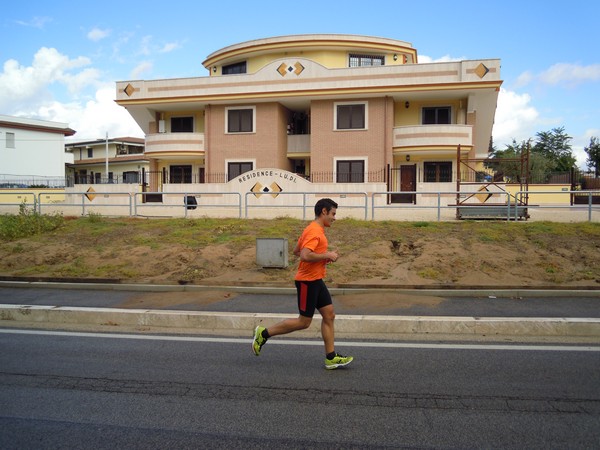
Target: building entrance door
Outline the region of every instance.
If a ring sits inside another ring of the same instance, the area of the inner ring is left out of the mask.
[[[400,177],[400,192],[416,192],[416,165],[403,165],[399,167]],[[411,203],[416,204],[416,194],[411,193],[409,194],[391,194],[391,203]]]

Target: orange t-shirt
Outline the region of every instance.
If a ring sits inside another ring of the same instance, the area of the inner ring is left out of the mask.
[[[328,248],[328,242],[323,227],[316,222],[313,221],[305,228],[298,241],[298,245],[300,249],[307,248],[316,253],[325,253]],[[303,281],[311,281],[325,278],[327,260],[321,260],[323,261],[311,262],[300,261],[297,273],[294,280]]]

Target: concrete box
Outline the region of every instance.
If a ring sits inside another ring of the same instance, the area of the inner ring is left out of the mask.
[[[257,265],[267,268],[286,268],[288,265],[288,239],[282,238],[256,238],[256,261]]]

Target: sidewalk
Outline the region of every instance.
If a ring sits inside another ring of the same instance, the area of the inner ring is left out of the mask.
[[[354,288],[330,288],[336,309],[336,335],[341,338],[400,340],[428,338],[469,340],[473,339],[538,340],[574,339],[589,342],[600,342],[600,290],[464,289],[412,289]],[[271,324],[285,317],[291,317],[297,314],[294,288],[235,286],[171,286],[82,283],[38,283],[18,281],[0,283],[0,326],[21,327],[90,328],[114,331],[129,330],[141,331],[248,336],[257,324]],[[317,314],[312,326],[307,330],[293,335],[320,338],[320,321]]]

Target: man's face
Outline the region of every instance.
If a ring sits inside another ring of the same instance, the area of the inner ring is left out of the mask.
[[[322,211],[322,213],[323,225],[326,227],[330,227],[336,219],[336,208],[332,208],[328,213],[325,208]]]

